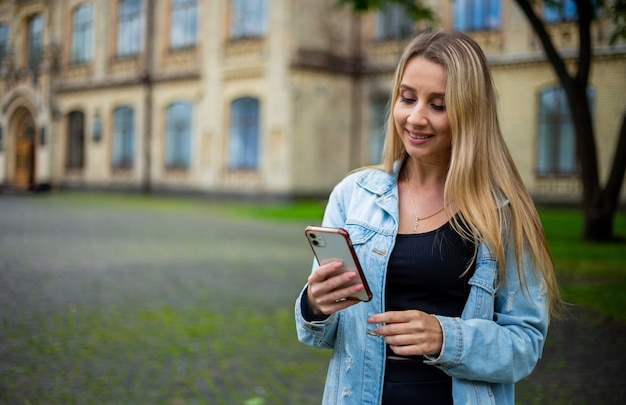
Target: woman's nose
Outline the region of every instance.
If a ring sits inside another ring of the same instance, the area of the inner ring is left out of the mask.
[[[422,126],[427,124],[427,120],[425,115],[423,106],[422,106],[418,103],[412,108],[408,117],[407,118],[407,122],[414,125],[422,125]]]

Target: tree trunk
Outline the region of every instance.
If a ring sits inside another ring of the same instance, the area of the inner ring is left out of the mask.
[[[593,209],[593,213],[589,211],[585,212],[583,236],[584,240],[598,242],[605,242],[614,240],[613,231],[613,218],[614,214],[605,211]]]

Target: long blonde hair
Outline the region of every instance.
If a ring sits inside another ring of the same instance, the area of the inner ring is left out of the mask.
[[[511,243],[514,249],[519,280],[526,287],[526,279],[523,264],[524,247],[528,248],[534,269],[541,273],[546,291],[550,315],[557,315],[562,304],[553,264],[541,223],[534,205],[515,166],[504,140],[498,123],[495,89],[485,56],[479,45],[466,35],[456,32],[434,32],[420,35],[409,44],[402,55],[395,74],[383,153],[383,169],[392,173],[394,162],[406,156],[406,151],[393,121],[393,110],[399,95],[399,87],[407,62],[418,55],[442,66],[446,74],[445,103],[451,129],[451,157],[444,190],[444,201],[447,206],[454,204],[460,215],[453,217],[453,226],[463,236],[476,242],[486,243],[497,260],[499,271],[499,283],[506,283],[505,245]]]

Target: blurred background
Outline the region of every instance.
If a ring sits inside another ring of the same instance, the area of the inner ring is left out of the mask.
[[[626,363],[622,354],[625,341],[626,233],[624,171],[626,167],[626,8],[623,1],[424,0],[0,0],[0,404],[319,404],[329,353],[307,349],[296,341],[291,305],[309,273],[312,257],[303,234],[304,225],[320,222],[325,200],[332,187],[351,169],[380,162],[392,78],[397,61],[407,42],[421,32],[440,29],[461,30],[475,39],[486,52],[497,87],[501,128],[523,180],[538,206],[570,311],[552,329],[544,358],[534,375],[518,385],[518,403],[624,403],[626,392],[619,379]]]
[[[612,35],[625,25],[618,1],[587,2],[599,5],[581,11],[581,20],[574,0],[537,2],[531,8],[545,32],[535,30],[521,5],[532,2],[508,0],[385,1],[377,0],[57,0],[39,1],[0,0],[0,138],[0,184],[7,188],[38,189],[79,187],[137,190],[171,190],[216,195],[325,196],[331,187],[351,169],[379,162],[392,77],[400,53],[411,38],[424,30],[453,29],[469,33],[488,54],[499,97],[502,129],[526,186],[537,200],[573,203],[580,202],[584,160],[577,156],[576,135],[579,113],[572,116],[568,100],[571,82],[564,79],[562,69],[576,77],[577,64],[590,71],[578,78],[583,90],[574,96],[588,104],[596,150],[581,142],[579,152],[594,155],[600,182],[608,180],[626,104],[626,39]],[[546,57],[543,39],[547,38],[558,53],[558,63]]]

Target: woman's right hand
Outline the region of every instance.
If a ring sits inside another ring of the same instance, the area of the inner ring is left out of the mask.
[[[364,289],[363,283],[345,286],[357,276],[356,271],[342,272],[337,272],[344,264],[339,261],[333,261],[320,266],[308,277],[308,288],[306,294],[307,304],[311,312],[316,316],[329,315],[353,305],[360,301],[346,298],[355,294]]]

